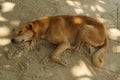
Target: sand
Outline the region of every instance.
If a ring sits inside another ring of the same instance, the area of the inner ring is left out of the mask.
[[[120,0],[0,0],[0,80],[120,80],[120,25],[119,27],[120,19]],[[63,60],[66,61],[67,66],[65,67],[64,67],[53,62],[49,57],[50,53],[54,50],[56,46],[46,41],[42,40],[36,40],[37,44],[35,50],[29,51],[28,51],[25,43],[19,44],[13,44],[9,41],[14,35],[14,31],[22,24],[28,21],[34,20],[44,16],[65,15],[78,15],[81,14],[86,15],[99,19],[106,27],[109,40],[109,47],[108,49],[105,53],[103,57],[104,57],[104,65],[102,68],[98,68],[94,66],[91,62],[91,57],[94,52],[95,52],[95,48],[86,44],[82,49],[81,52],[76,52],[68,50],[67,50],[61,55]],[[90,54],[89,48],[91,48],[92,52]]]

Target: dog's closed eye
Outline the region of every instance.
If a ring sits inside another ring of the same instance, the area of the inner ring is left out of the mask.
[[[30,23],[27,27],[28,30],[32,30],[33,28],[31,24]]]
[[[19,33],[22,33],[22,31],[19,31]]]

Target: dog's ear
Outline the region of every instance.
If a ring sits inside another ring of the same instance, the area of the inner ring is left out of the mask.
[[[30,23],[27,27],[28,30],[32,30],[33,28],[33,27]]]
[[[43,23],[39,20],[37,20],[32,23],[39,25],[41,27],[45,26],[44,25],[44,23]]]

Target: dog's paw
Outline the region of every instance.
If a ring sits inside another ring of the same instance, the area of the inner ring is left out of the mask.
[[[32,45],[29,47],[29,51],[37,51],[38,49],[36,45]]]
[[[40,49],[37,47],[37,45],[36,41],[33,41],[25,43],[25,47],[26,46],[28,51],[35,51]]]
[[[66,63],[59,58],[58,56],[52,55],[49,57],[55,62],[61,65],[66,66]]]
[[[66,50],[76,51],[74,52],[80,52],[80,50],[74,46],[70,47]]]
[[[92,61],[95,66],[98,67],[102,67],[104,64],[103,58],[101,57],[96,57],[94,55]]]

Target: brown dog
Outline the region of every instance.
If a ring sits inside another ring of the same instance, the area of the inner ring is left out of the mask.
[[[103,61],[102,56],[105,51],[107,48],[107,39],[105,27],[104,28],[103,24],[98,21],[97,20],[90,17],[85,16],[81,15],[75,16],[65,15],[61,15],[63,16],[58,16],[44,17],[34,21],[28,22],[21,26],[18,30],[14,39],[12,39],[12,42],[23,42],[32,41],[37,38],[45,39],[52,43],[57,45],[57,48],[52,52],[51,57],[52,60],[60,64],[64,65],[64,62],[61,61],[59,57],[60,54],[64,51],[69,48],[71,48],[71,43],[72,45],[75,41],[75,45],[74,50],[80,50],[81,47],[86,43],[90,44],[96,47],[99,47],[99,50],[94,54],[92,58],[93,64],[94,64],[99,67],[101,67],[103,65]]]

